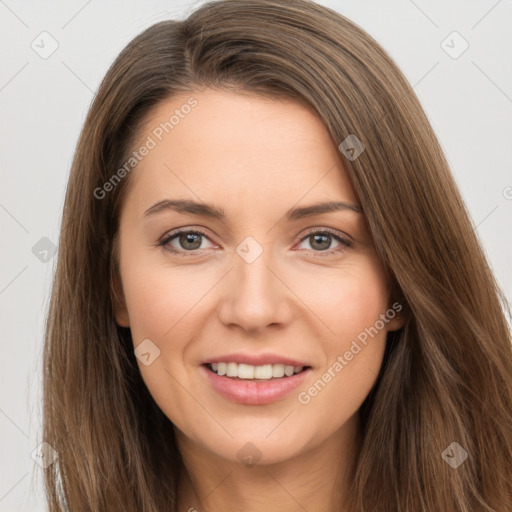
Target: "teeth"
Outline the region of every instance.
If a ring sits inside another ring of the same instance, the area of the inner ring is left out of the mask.
[[[229,377],[237,377],[237,364],[235,363],[227,363],[226,376]]]
[[[213,363],[210,365],[213,371],[219,375],[224,375],[231,377],[242,379],[252,379],[269,380],[272,378],[280,378],[285,376],[289,377],[302,371],[304,367],[302,366],[297,367],[280,364],[255,366],[244,364],[239,364],[232,362],[220,362],[218,363]]]

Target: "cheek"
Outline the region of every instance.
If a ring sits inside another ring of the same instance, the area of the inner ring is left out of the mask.
[[[167,337],[171,337],[174,332],[180,329],[182,324],[187,322],[187,316],[194,309],[200,307],[199,301],[209,287],[204,283],[194,283],[194,276],[189,273],[184,273],[161,265],[157,265],[153,262],[145,264],[143,258],[137,261],[133,260],[125,265],[123,276],[123,283],[126,302],[130,319],[132,334],[136,343],[139,336],[163,340]]]
[[[388,307],[388,292],[382,268],[375,257],[367,257],[348,263],[336,270],[330,269],[325,275],[325,279],[318,275],[294,279],[294,283],[302,283],[301,290],[297,290],[297,294],[304,297],[304,301],[315,315],[321,320],[328,329],[328,339],[332,340],[335,347],[340,348],[345,343],[355,337],[366,328],[374,325],[381,315],[385,313]]]
[[[357,411],[374,384],[381,367],[385,346],[387,331],[381,319],[381,315],[385,314],[388,307],[388,293],[382,269],[376,258],[370,258],[347,267],[332,275],[328,287],[318,287],[318,282],[314,293],[310,293],[308,304],[329,328],[329,334],[323,338],[324,359],[323,364],[311,386],[300,390],[298,400],[304,407],[305,417],[314,421],[315,416],[324,414],[326,409],[330,411],[330,418],[324,425],[326,435]]]
[[[130,318],[130,325],[135,345],[139,337],[148,338],[160,338],[161,334],[172,327],[172,313],[175,299],[173,294],[169,293],[168,287],[161,280],[157,280],[155,275],[147,271],[138,272],[135,268],[133,272],[128,272],[125,281],[125,294],[127,306]]]
[[[209,287],[195,286],[191,282],[190,276],[159,265],[144,263],[143,258],[134,258],[124,266],[123,283],[126,301],[130,319],[130,328],[135,349],[144,339],[150,339],[158,347],[159,356],[147,366],[138,361],[141,376],[153,398],[165,414],[174,422],[180,424],[186,421],[187,415],[182,412],[190,409],[190,396],[183,391],[181,383],[187,382],[189,378],[189,369],[185,363],[187,348],[190,339],[202,324],[197,321],[197,315],[201,308],[200,298]]]

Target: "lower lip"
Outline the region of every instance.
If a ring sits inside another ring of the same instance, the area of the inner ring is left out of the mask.
[[[265,381],[239,380],[224,376],[220,376],[212,371],[205,365],[201,365],[200,369],[205,375],[214,389],[228,400],[241,404],[254,405],[260,405],[272,403],[284,397],[304,382],[305,379],[313,369],[308,368],[292,376]]]

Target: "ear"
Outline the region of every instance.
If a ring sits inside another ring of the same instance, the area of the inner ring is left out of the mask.
[[[407,320],[407,314],[401,302],[396,301],[387,309],[386,316],[388,317],[387,330],[392,331],[398,330],[404,326]]]
[[[130,327],[129,315],[127,309],[123,291],[120,277],[116,270],[114,271],[112,277],[112,283],[111,283],[113,294],[113,306],[115,319],[117,324],[122,327]]]

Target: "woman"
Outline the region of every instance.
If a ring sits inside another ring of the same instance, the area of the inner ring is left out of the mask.
[[[120,54],[103,81],[83,127],[73,163],[64,207],[58,265],[49,313],[45,349],[44,438],[60,455],[45,473],[50,510],[241,510],[432,511],[512,511],[512,351],[502,296],[487,263],[438,142],[415,95],[394,62],[370,36],[337,12],[304,0],[229,0],[204,4],[183,21],[158,22],[134,39]]]

